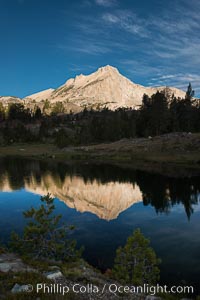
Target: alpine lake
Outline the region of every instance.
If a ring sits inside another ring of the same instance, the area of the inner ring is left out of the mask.
[[[56,214],[62,214],[62,221],[66,224],[75,225],[75,229],[71,235],[77,242],[78,246],[84,246],[83,257],[92,265],[104,271],[112,267],[117,247],[124,245],[128,237],[136,228],[140,228],[144,235],[151,240],[151,245],[162,262],[160,266],[161,272],[160,284],[175,285],[183,285],[190,284],[195,287],[195,292],[199,293],[200,287],[199,275],[200,269],[200,176],[181,177],[173,177],[135,170],[130,170],[110,165],[92,165],[85,163],[77,165],[24,159],[7,157],[0,160],[0,242],[8,243],[12,230],[22,234],[26,221],[22,213],[32,207],[40,207],[40,197],[49,193],[55,198]]]

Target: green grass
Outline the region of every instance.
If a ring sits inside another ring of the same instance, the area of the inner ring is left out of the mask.
[[[131,168],[145,169],[155,171],[160,168],[162,164],[177,168],[187,168],[193,170],[200,170],[200,153],[199,149],[200,145],[200,134],[184,135],[171,135],[156,137],[152,139],[127,139],[111,143],[105,143],[97,145],[74,147],[70,147],[66,149],[60,149],[52,144],[18,144],[0,147],[0,157],[9,156],[18,156],[26,158],[33,158],[41,160],[53,160],[61,162],[75,162],[108,163],[122,165],[120,166]]]

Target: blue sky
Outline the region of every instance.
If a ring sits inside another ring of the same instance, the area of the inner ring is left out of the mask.
[[[118,68],[121,73],[135,82],[148,86],[167,85],[179,87],[185,90],[190,80],[197,95],[200,95],[200,0],[170,0],[166,1],[156,0],[53,0],[0,0],[0,95],[14,95],[22,97],[50,87],[55,88],[62,84],[69,78],[81,73],[88,74],[94,71],[101,66],[109,64]]]

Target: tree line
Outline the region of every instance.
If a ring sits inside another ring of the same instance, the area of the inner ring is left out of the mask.
[[[131,108],[118,108],[114,112],[105,107],[101,110],[85,109],[81,112],[76,114],[71,113],[64,113],[64,107],[62,103],[57,104],[56,103],[50,115],[45,114],[45,109],[49,109],[49,103],[45,102],[45,106],[42,112],[39,107],[35,106],[34,111],[29,108],[25,108],[23,104],[10,104],[6,112],[2,105],[0,105],[0,125],[2,129],[3,140],[7,140],[14,139],[14,141],[47,141],[54,142],[60,147],[64,147],[70,145],[75,145],[115,141],[124,138],[146,137],[159,135],[174,132],[200,132],[200,103],[198,99],[194,99],[194,92],[190,83],[185,96],[181,99],[169,94],[167,89],[156,93],[151,96],[144,94],[142,104],[138,110]],[[38,124],[39,130],[34,130],[34,125],[31,134],[27,124]]]

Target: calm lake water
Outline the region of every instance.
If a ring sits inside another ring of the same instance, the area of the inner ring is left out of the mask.
[[[22,212],[33,206],[37,208],[40,204],[40,196],[50,192],[56,199],[56,213],[62,213],[64,222],[77,226],[72,236],[77,239],[78,244],[85,247],[84,256],[89,263],[104,270],[112,266],[116,248],[120,245],[124,245],[127,238],[136,228],[140,227],[145,236],[151,239],[151,245],[162,260],[161,269],[161,284],[193,284],[199,292],[200,258],[200,177],[183,178],[178,179],[137,171],[131,171],[107,165],[95,166],[88,165],[72,166],[61,164],[41,162],[10,158],[0,160],[0,241],[7,242],[11,231],[22,232],[25,222]]]

